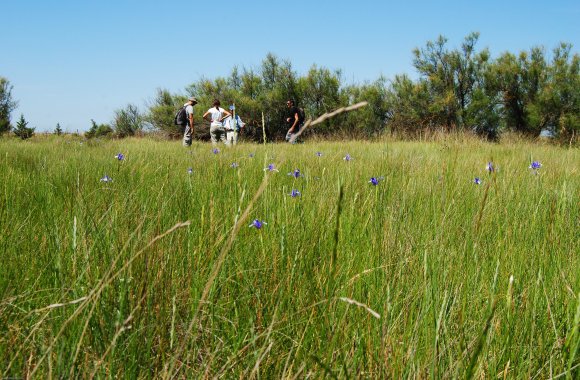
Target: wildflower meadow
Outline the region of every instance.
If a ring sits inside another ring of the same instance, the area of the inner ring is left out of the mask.
[[[300,144],[241,144],[231,148],[196,142],[188,149],[175,142],[139,139],[79,141],[72,136],[0,141],[0,251],[0,378],[575,378],[580,376],[580,154],[578,148],[515,142],[496,144],[450,136],[433,142],[375,141],[324,142],[310,141]]]

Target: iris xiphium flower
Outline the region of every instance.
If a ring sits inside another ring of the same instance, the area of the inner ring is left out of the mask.
[[[534,175],[536,175],[538,174],[538,170],[542,167],[542,164],[538,161],[534,161],[530,164],[529,169],[531,169]]]
[[[213,154],[217,154],[221,151],[217,148],[214,148],[212,151]]]
[[[369,181],[373,186],[377,186],[379,183],[379,179],[374,177],[371,177]]]
[[[267,224],[265,221],[261,221],[258,219],[256,219],[252,221],[252,223],[248,226],[251,228],[261,229],[264,225],[268,225]]]
[[[231,164],[230,167],[235,169],[239,167],[239,165],[235,162]]]
[[[301,194],[298,190],[294,189],[293,189],[289,195],[293,198],[295,198],[301,196]]]
[[[193,175],[193,170],[191,167],[187,169],[187,173],[191,175],[192,173]]]
[[[348,162],[352,160],[352,156],[351,158],[350,154],[347,153],[345,157],[342,159]]]
[[[319,152],[314,153],[316,154],[316,156],[320,157],[324,154],[323,153],[318,151]]]
[[[296,169],[292,172],[287,174],[290,176],[293,176],[294,178],[298,178],[302,176],[303,176],[300,171],[299,169]]]
[[[277,172],[279,171],[276,169],[274,164],[272,163],[270,164],[265,168],[264,167],[264,171]]]
[[[491,173],[495,172],[496,169],[493,163],[493,162],[489,161],[491,162],[488,162],[486,166],[486,170]]]
[[[115,155],[115,158],[120,161],[124,160],[125,156],[121,153],[117,153],[119,154]]]
[[[112,178],[107,175],[106,175],[100,179],[100,182],[108,183],[113,181]]]
[[[473,183],[477,185],[481,184],[481,179],[479,177],[475,177],[473,181]]]

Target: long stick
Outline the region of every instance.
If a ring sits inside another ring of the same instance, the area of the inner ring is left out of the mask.
[[[352,111],[365,106],[368,105],[368,102],[364,101],[347,107],[342,107],[335,110],[331,112],[323,114],[313,121],[309,119],[304,125],[297,133],[293,135],[289,141],[291,143],[295,142],[298,137],[309,127],[311,127],[337,115],[344,112]]]
[[[262,111],[262,121],[263,137],[263,142],[265,146],[266,143],[266,138],[265,125],[265,121],[264,114]]]

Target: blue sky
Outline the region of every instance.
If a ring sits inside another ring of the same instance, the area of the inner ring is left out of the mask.
[[[580,44],[580,2],[569,0],[540,1],[532,0],[445,1],[295,0],[290,2],[268,1],[210,1],[56,0],[1,0],[0,5],[2,28],[0,35],[0,75],[8,79],[14,87],[12,95],[20,104],[11,116],[14,123],[21,114],[39,131],[52,131],[58,122],[66,131],[88,130],[91,118],[100,123],[110,123],[116,110],[133,103],[143,110],[159,87],[181,94],[186,86],[203,77],[210,78],[228,75],[233,67],[257,68],[269,51],[283,59],[289,59],[298,73],[303,74],[314,64],[332,69],[341,69],[345,83],[359,83],[376,80],[381,74],[390,79],[396,74],[416,75],[412,65],[412,50],[441,35],[447,36],[451,48],[459,46],[465,36],[474,31],[480,32],[478,49],[489,48],[494,57],[506,51],[516,53],[541,44],[549,52],[561,41],[572,43],[574,52],[578,52]]]

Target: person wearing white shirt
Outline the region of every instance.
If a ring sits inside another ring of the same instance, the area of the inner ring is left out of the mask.
[[[232,115],[229,112],[220,107],[220,102],[218,99],[214,99],[213,106],[209,110],[204,113],[203,118],[210,121],[210,135],[212,144],[215,145],[217,144],[218,138],[227,145],[226,135],[226,131],[222,121],[227,117]]]
[[[235,115],[235,106],[231,104],[229,108],[233,115],[225,117],[223,124],[226,132],[226,144],[233,144],[233,145],[237,144],[238,139],[240,130],[246,125],[236,113]]]

